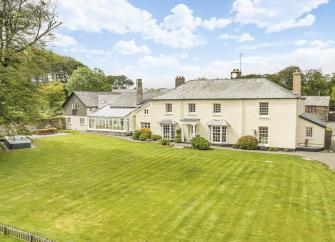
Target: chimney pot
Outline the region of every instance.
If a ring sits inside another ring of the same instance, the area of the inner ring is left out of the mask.
[[[301,81],[302,77],[300,72],[298,68],[293,74],[293,90],[292,90],[295,95],[297,95],[301,96],[302,94],[302,85]]]
[[[143,99],[143,92],[142,81],[141,79],[137,79],[136,82],[136,104],[139,105],[142,103]]]
[[[231,79],[235,79],[240,78],[242,73],[241,72],[239,69],[233,69],[233,71],[231,73]]]
[[[176,88],[181,85],[185,83],[185,77],[181,76],[177,76],[175,79],[175,88]]]

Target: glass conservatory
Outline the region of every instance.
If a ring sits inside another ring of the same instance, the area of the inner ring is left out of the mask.
[[[136,108],[118,108],[107,106],[104,107],[89,115],[89,130],[104,131],[127,132],[131,131],[130,130],[129,123],[129,119],[128,115]]]

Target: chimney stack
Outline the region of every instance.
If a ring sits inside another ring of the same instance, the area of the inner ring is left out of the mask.
[[[241,77],[242,73],[239,69],[233,69],[233,71],[231,73],[231,79],[237,79]]]
[[[301,78],[302,80],[301,74],[298,68],[293,74],[293,94],[301,96],[302,92],[302,87]]]
[[[185,83],[185,77],[181,76],[177,76],[175,79],[175,88],[176,88],[181,85]]]
[[[137,99],[136,104],[139,105],[142,103],[143,99],[143,94],[142,81],[141,79],[137,79],[136,82],[136,95]]]

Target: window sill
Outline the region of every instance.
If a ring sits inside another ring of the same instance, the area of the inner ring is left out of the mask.
[[[192,116],[196,116],[198,114],[196,113],[188,113],[188,115]]]
[[[212,113],[213,116],[222,116],[222,113]]]
[[[262,116],[259,116],[259,119],[270,119],[270,116],[264,116],[266,115]]]
[[[169,112],[171,113],[165,113],[165,115],[173,115],[173,113]]]

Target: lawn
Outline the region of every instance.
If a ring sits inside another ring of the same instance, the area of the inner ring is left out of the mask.
[[[317,162],[309,161],[293,156],[218,150],[202,151],[165,147],[152,143],[135,143],[104,136],[74,134],[72,135],[40,139],[35,141],[37,148],[10,152],[0,152],[0,222],[14,225],[41,234],[58,241],[335,241],[335,173]]]

